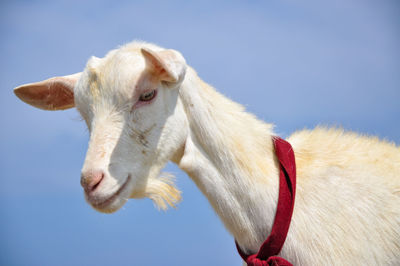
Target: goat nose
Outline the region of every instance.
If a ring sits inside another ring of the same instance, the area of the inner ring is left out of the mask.
[[[81,176],[81,184],[87,194],[95,190],[99,185],[103,179],[104,177],[104,172],[100,170],[93,170],[91,171],[83,172]]]

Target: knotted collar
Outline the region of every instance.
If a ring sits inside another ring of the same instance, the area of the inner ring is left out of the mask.
[[[238,252],[248,266],[267,266],[271,265],[292,266],[292,264],[284,259],[277,256],[280,252],[286,239],[290,224],[295,200],[296,182],[296,170],[294,153],[291,145],[284,140],[278,137],[273,137],[275,153],[280,164],[279,187],[279,195],[276,214],[273,226],[270,234],[266,240],[261,246],[258,253],[250,255],[245,254],[241,249],[236,241],[235,241]]]

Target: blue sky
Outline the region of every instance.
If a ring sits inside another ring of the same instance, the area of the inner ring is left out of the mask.
[[[126,1],[1,1],[0,6],[0,89],[0,117],[2,126],[0,133],[0,265],[172,265],[242,265],[232,238],[226,231],[206,200],[187,176],[174,165],[168,165],[166,170],[176,174],[178,187],[183,191],[183,200],[175,211],[158,212],[149,200],[130,200],[121,211],[111,215],[97,213],[85,202],[79,182],[80,172],[87,146],[88,133],[75,110],[48,112],[35,109],[18,101],[12,92],[13,88],[21,84],[81,71],[90,55],[103,56],[109,50],[135,39],[144,40],[181,51],[189,64],[195,68],[204,80],[232,99],[243,104],[260,118],[275,124],[278,134],[285,136],[298,129],[311,128],[319,124],[341,126],[346,129],[377,136],[400,144],[400,5],[397,0],[276,1]]]

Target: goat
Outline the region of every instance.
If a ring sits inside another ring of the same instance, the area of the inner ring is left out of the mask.
[[[227,229],[232,234],[243,251],[250,253],[256,253],[271,229],[277,204],[279,167],[272,142],[273,125],[265,123],[245,111],[242,106],[226,98],[200,79],[178,51],[165,49],[145,42],[132,42],[110,52],[103,58],[91,57],[83,72],[20,86],[13,91],[22,101],[45,110],[60,110],[76,107],[86,123],[90,133],[89,147],[82,170],[81,181],[87,202],[98,211],[108,213],[117,211],[130,198],[150,197],[161,210],[174,205],[180,200],[180,193],[169,176],[160,176],[160,172],[168,161],[174,162],[189,175],[207,198]],[[281,255],[296,265],[400,265],[400,149],[395,144],[335,128],[318,127],[313,130],[297,131],[287,139],[294,149],[297,168],[297,194],[291,226]]]

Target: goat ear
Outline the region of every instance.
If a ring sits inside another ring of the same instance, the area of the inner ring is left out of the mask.
[[[18,98],[27,103],[31,105],[40,109],[49,110],[62,110],[74,107],[74,96],[73,89],[81,74],[80,72],[75,74],[66,76],[52,78],[39,82],[27,84],[22,85],[14,89],[14,92]]]
[[[141,50],[144,57],[145,57],[150,69],[154,74],[158,76],[160,80],[168,82],[177,83],[182,81],[184,77],[186,70],[186,63],[184,58],[179,52],[174,50],[170,50],[154,51],[147,48],[142,48]]]

